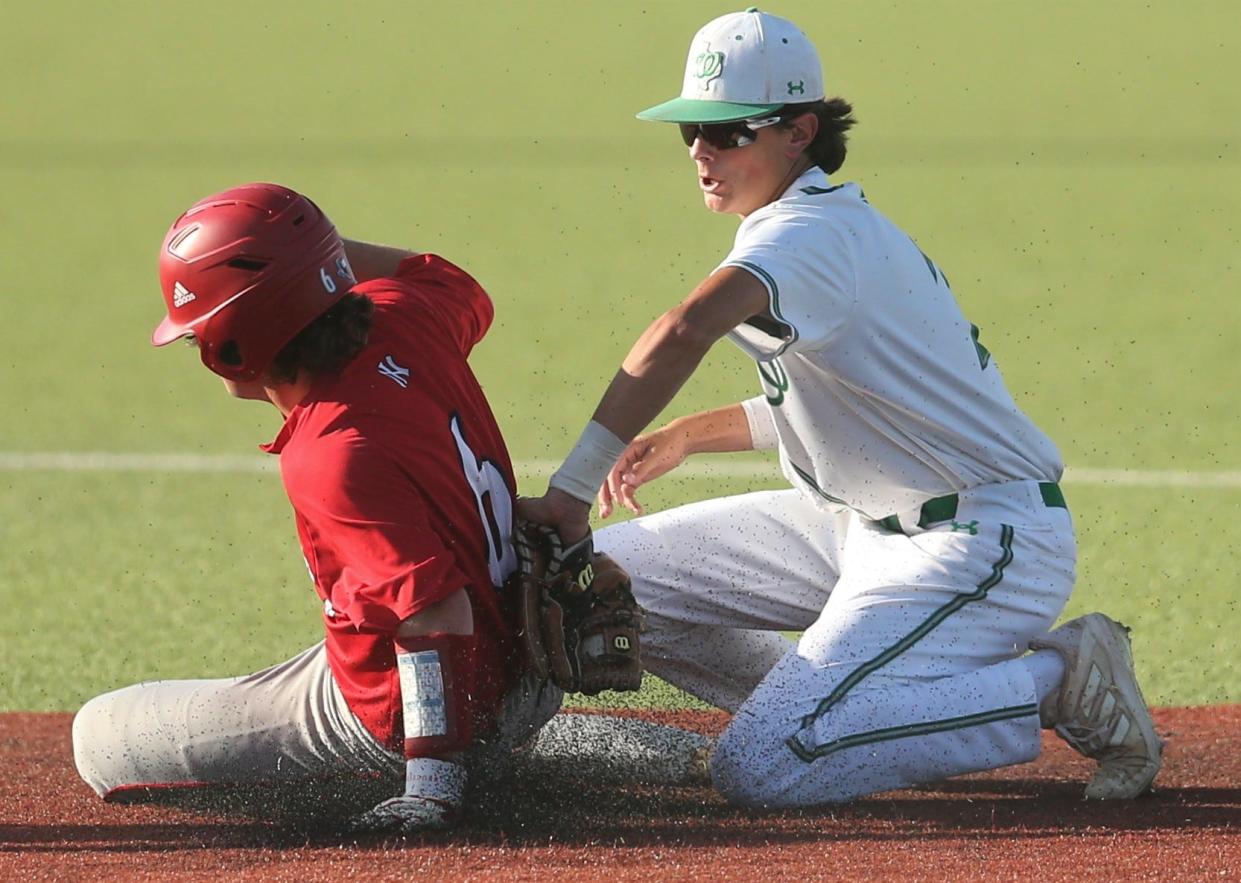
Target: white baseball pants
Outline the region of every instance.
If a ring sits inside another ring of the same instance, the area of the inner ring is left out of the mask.
[[[217,679],[155,681],[137,684],[93,698],[80,709],[73,722],[74,757],[81,777],[104,799],[141,799],[152,794],[220,785],[277,785],[373,776],[388,780],[398,792],[406,769],[404,755],[385,750],[352,714],[332,675],[322,641],[285,662],[248,676]],[[557,688],[526,678],[509,692],[499,715],[499,734],[490,747],[505,753],[528,739],[559,709],[562,694]]]
[[[955,519],[898,534],[851,513],[827,514],[797,490],[755,493],[692,504],[607,528],[596,535],[596,546],[614,557],[633,577],[635,593],[649,616],[642,654],[649,670],[688,692],[736,714],[713,753],[712,781],[729,800],[739,804],[784,807],[842,802],[875,793],[1030,760],[1040,752],[1040,729],[1034,680],[1022,656],[1030,639],[1048,629],[1061,611],[1073,586],[1077,545],[1069,512],[1045,504],[1036,481],[984,486],[961,494]],[[805,630],[794,646],[778,632],[783,630]]]

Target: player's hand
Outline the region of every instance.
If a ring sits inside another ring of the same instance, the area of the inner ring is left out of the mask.
[[[406,836],[453,827],[459,816],[458,809],[442,802],[410,795],[403,795],[385,801],[349,821],[347,829],[350,834],[377,834],[388,833]]]
[[[406,760],[406,787],[402,795],[383,801],[373,808],[351,819],[346,826],[349,832],[359,834],[396,833],[405,836],[451,827],[459,820],[467,773],[458,762],[432,758],[411,758]]]
[[[589,523],[590,505],[579,500],[556,488],[549,488],[544,496],[536,498],[519,498],[516,503],[516,511],[519,517],[529,522],[555,527],[563,543],[570,546],[586,536],[590,532]]]
[[[691,452],[689,446],[689,435],[675,424],[669,424],[649,434],[638,436],[631,441],[607,477],[598,494],[600,517],[609,518],[617,504],[638,515],[645,513],[635,494],[639,487],[665,474],[680,465]]]

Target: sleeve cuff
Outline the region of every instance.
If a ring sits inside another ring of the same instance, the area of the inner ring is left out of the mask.
[[[754,450],[771,450],[778,447],[778,436],[770,406],[763,395],[740,402],[748,423],[752,444]]]

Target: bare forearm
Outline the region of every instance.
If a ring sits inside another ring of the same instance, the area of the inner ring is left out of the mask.
[[[699,333],[673,311],[662,317],[639,338],[606,391],[592,418],[624,441],[629,441],[646,427],[671,401],[699,364],[716,337]]]
[[[354,276],[359,283],[378,278],[388,277],[394,274],[401,261],[418,253],[406,249],[354,240],[344,239],[346,255],[354,272]]]
[[[635,343],[569,455],[549,482],[549,493],[539,500],[529,501],[522,507],[524,516],[540,524],[556,525],[564,541],[572,542],[588,531],[587,513],[591,502],[635,437],[669,404],[713,344],[744,320],[765,310],[767,291],[761,282],[744,270],[728,267],[705,279],[686,300],[656,320]]]
[[[440,633],[468,635],[473,633],[473,615],[468,593],[462,588],[401,622],[396,633],[396,638],[405,638]]]
[[[716,409],[700,412],[676,419],[667,425],[666,431],[681,434],[686,439],[686,454],[735,452],[753,450],[753,445],[748,421],[741,404],[734,404]]]

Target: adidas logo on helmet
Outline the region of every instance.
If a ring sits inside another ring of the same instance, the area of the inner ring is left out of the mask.
[[[174,307],[180,308],[193,301],[196,300],[196,295],[184,287],[180,282],[176,282],[174,286],[174,294],[173,301]]]

